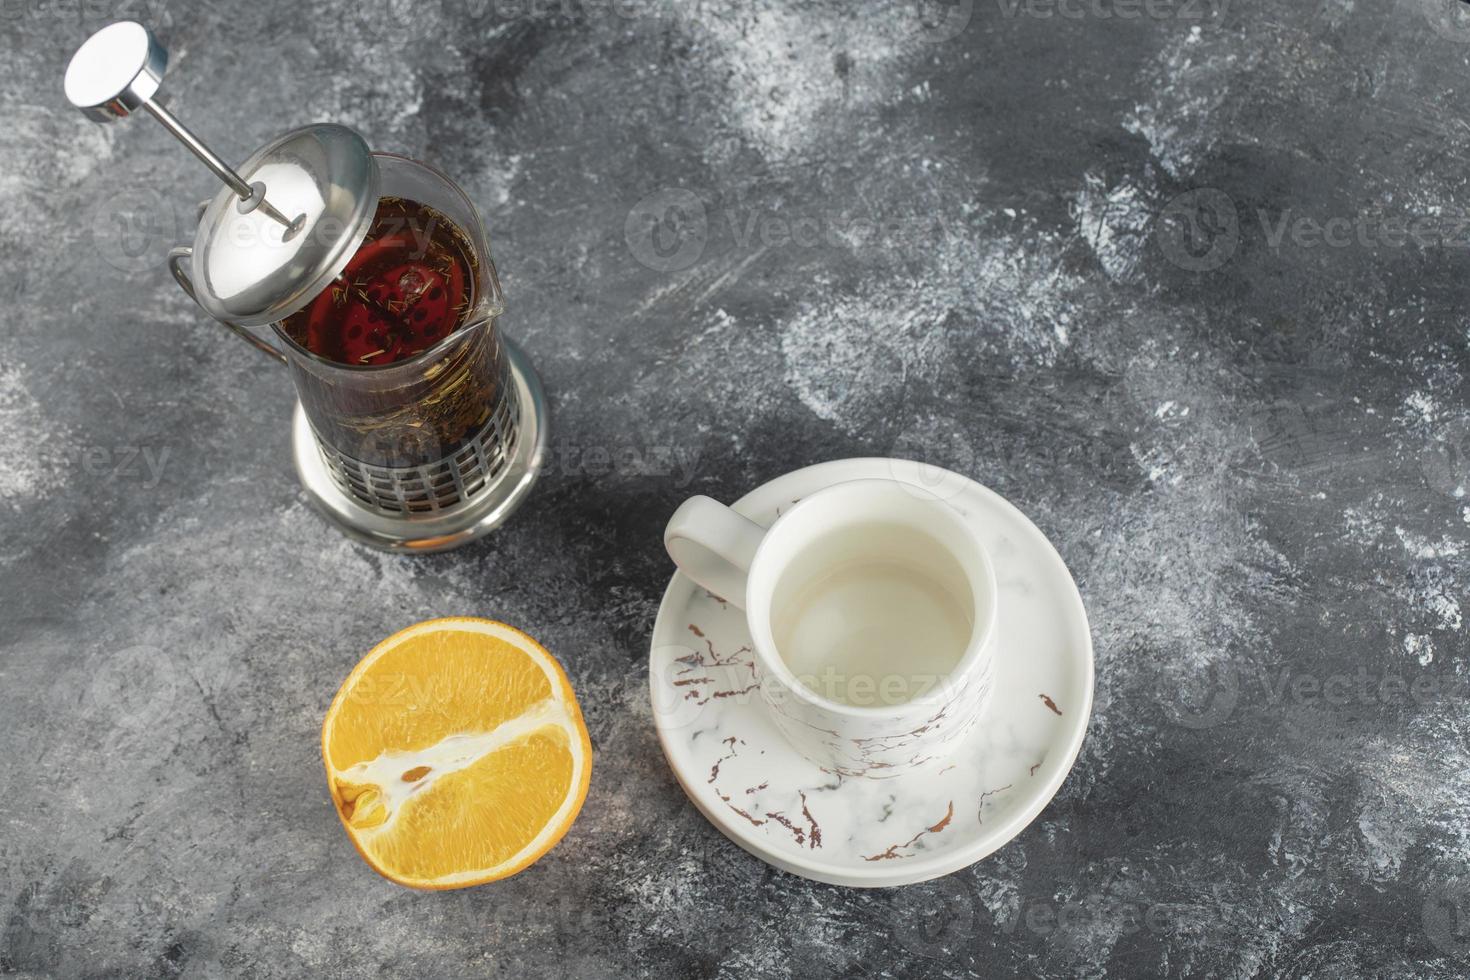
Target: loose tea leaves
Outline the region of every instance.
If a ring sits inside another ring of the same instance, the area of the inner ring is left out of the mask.
[[[314,301],[282,322],[281,327],[294,342],[325,359],[350,366],[382,366],[408,359],[437,345],[461,326],[465,316],[474,306],[475,252],[465,233],[441,213],[426,205],[394,196],[381,199],[366,238],[338,278]]]

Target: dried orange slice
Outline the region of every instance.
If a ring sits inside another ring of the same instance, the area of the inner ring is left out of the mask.
[[[352,843],[376,871],[399,884],[426,889],[458,888],[498,880],[523,870],[553,847],[569,829],[585,799],[591,775],[592,747],[573,691],[559,663],[531,637],[503,623],[473,618],[446,618],[423,622],[393,635],[369,652],[346,679],[326,714],[322,731],[322,750],[331,795]]]

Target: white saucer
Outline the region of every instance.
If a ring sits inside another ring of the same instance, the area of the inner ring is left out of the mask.
[[[793,472],[761,486],[732,505],[737,512],[768,526],[788,504],[834,483],[876,477],[901,479],[939,494],[976,524],[1000,580],[996,686],[988,713],[949,759],[923,772],[882,779],[837,777],[796,754],[769,720],[755,689],[744,616],[676,572],[665,594],[655,624],[650,661],[650,685],[655,723],[665,755],[690,800],[730,839],[763,861],[795,874],[827,883],[863,887],[903,885],[939,877],[979,861],[1018,835],[1054,796],[1075,761],[1090,716],[1093,694],[1093,658],[1089,627],[1079,593],[1061,558],[1037,527],[1003,498],[959,474],[911,462],[876,458],[832,461]]]

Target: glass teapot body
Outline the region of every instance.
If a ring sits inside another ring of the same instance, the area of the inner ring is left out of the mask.
[[[463,243],[465,269],[452,329],[423,349],[412,353],[395,348],[400,359],[383,360],[384,346],[358,335],[349,351],[323,346],[304,324],[323,310],[330,321],[335,307],[361,295],[364,307],[374,286],[353,273],[353,263],[299,311],[270,325],[268,338],[234,322],[224,325],[285,364],[326,466],[339,488],[370,510],[389,515],[437,511],[463,503],[495,478],[514,452],[519,415],[497,326],[504,300],[484,230],[474,206],[452,180],[433,167],[395,154],[373,153],[380,177],[380,202],[396,200],[426,207],[430,224],[445,218]],[[170,253],[170,265],[181,286],[194,295],[186,266],[193,250],[183,246]],[[429,242],[434,229],[411,221],[411,226],[393,230],[407,245]],[[378,293],[379,305],[365,315],[394,317],[394,298]],[[382,242],[368,238],[357,249],[358,256]],[[424,259],[422,247],[404,258]],[[410,315],[400,317],[411,330]]]
[[[426,349],[405,359],[383,364],[344,363],[311,350],[293,318],[271,325],[314,433],[323,444],[348,458],[376,467],[401,468],[428,465],[458,452],[488,423],[503,390],[505,370],[495,323],[503,308],[503,297],[482,225],[473,206],[450,179],[425,164],[389,154],[374,154],[380,171],[382,196],[426,205],[461,231],[468,247],[470,281],[465,291],[465,309],[452,332]],[[415,225],[396,232],[410,242],[425,242],[433,229]],[[364,288],[346,273],[326,291],[339,294]]]

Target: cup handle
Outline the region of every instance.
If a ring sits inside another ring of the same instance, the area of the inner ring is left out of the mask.
[[[197,299],[192,283],[183,263],[192,256],[192,246],[182,245],[173,247],[168,254],[168,263],[170,271],[184,292],[197,303]],[[241,325],[227,321],[216,321],[259,350],[283,364],[287,363],[286,355],[280,350]]]
[[[664,533],[665,548],[681,570],[700,586],[739,609],[745,610],[747,576],[756,551],[766,532],[763,528],[708,496],[695,496],[681,504],[669,521]]]

